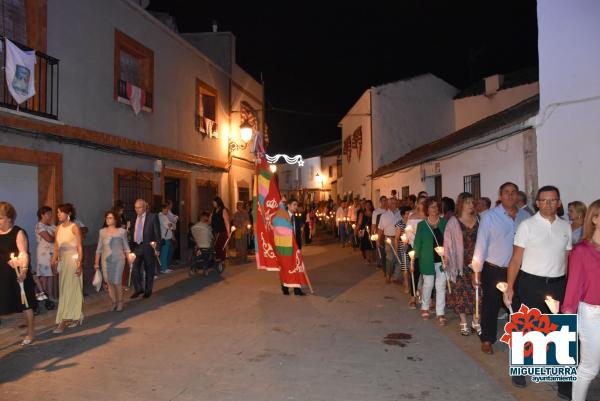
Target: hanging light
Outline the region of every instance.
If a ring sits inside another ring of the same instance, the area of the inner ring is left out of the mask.
[[[240,133],[242,141],[245,143],[249,142],[251,140],[253,132],[253,128],[251,124],[246,120],[240,126]]]
[[[269,166],[271,172],[274,173],[277,171],[277,167],[276,164],[270,164],[270,168]]]

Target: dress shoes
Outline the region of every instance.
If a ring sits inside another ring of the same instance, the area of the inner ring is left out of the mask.
[[[143,298],[145,299],[149,298],[152,294],[152,292],[144,292]]]
[[[299,288],[294,288],[294,295],[299,296],[305,296],[306,294]]]
[[[285,295],[290,295],[289,290],[288,288],[282,285],[281,286],[281,290],[284,296]]]
[[[483,341],[481,345],[481,349],[483,353],[491,355],[493,352],[492,343],[489,341]]]
[[[131,295],[130,299],[134,299],[143,294],[143,291],[139,290],[141,291],[136,291]]]

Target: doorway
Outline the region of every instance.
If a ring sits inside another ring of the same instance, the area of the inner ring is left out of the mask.
[[[217,195],[218,191],[218,187],[217,183],[209,180],[198,180],[197,183],[198,207],[198,217],[205,211],[210,212],[213,207],[212,201]]]

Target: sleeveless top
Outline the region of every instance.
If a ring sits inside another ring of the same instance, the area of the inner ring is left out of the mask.
[[[15,225],[8,233],[4,234],[0,234],[0,263],[4,268],[5,266],[13,270],[8,264],[10,257],[12,252],[16,258],[19,253],[16,240],[18,232],[22,230],[21,228]]]
[[[215,233],[221,233],[226,232],[226,228],[223,216],[223,209],[219,210],[215,210],[213,213],[211,223],[212,228]]]
[[[59,257],[64,253],[72,253],[77,252],[77,239],[75,235],[72,231],[72,225],[65,227],[61,225],[57,230],[55,241],[58,243],[59,253]]]

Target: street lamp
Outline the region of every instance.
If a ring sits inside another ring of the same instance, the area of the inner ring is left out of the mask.
[[[230,153],[246,149],[249,142],[252,138],[253,132],[253,128],[251,124],[246,120],[240,125],[240,136],[242,140],[242,144],[238,143],[229,139],[228,148]]]
[[[251,140],[253,132],[253,128],[251,124],[246,120],[240,126],[240,130],[241,138],[244,143],[248,143]]]

